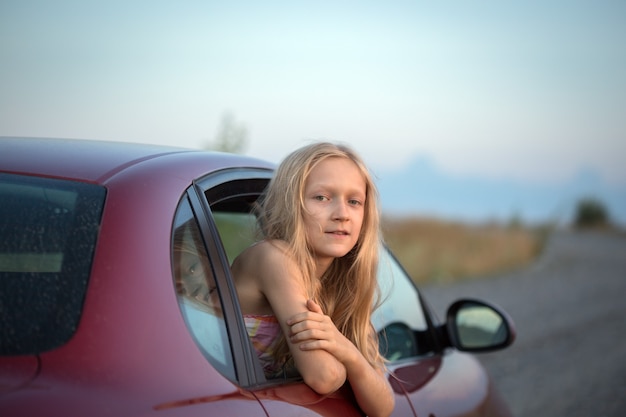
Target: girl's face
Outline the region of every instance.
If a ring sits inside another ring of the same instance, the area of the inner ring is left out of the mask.
[[[319,163],[311,172],[305,182],[304,193],[304,218],[307,240],[315,255],[318,266],[317,275],[321,275],[335,258],[344,256],[354,247],[359,237],[364,217],[366,198],[366,186],[365,181],[356,164],[349,159],[338,157],[330,157]]]
[[[178,292],[182,295],[184,295],[194,299],[217,313],[220,309],[220,304],[215,287],[215,283],[207,262],[201,257],[198,254],[186,251],[182,251],[179,255],[178,261],[176,265]]]

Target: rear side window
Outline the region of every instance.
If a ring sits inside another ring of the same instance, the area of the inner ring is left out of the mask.
[[[173,255],[174,279],[180,308],[186,324],[198,346],[207,360],[220,372],[232,380],[236,380],[235,367],[229,342],[229,337],[224,318],[223,309],[215,277],[199,227],[189,203],[185,198],[179,205],[175,219],[173,234]]]
[[[106,190],[101,186],[70,181],[6,174],[0,173],[0,355],[15,355],[34,354],[53,349],[65,343],[73,334],[78,324],[88,281]]]

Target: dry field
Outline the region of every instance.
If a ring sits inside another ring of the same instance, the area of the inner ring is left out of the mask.
[[[484,277],[526,266],[538,256],[542,249],[547,229],[530,229],[518,225],[504,226],[495,224],[471,225],[428,219],[411,218],[397,219],[384,218],[382,224],[382,228],[385,241],[416,283],[442,283],[475,277]]]

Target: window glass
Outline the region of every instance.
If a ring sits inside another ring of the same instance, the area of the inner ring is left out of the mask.
[[[233,260],[244,250],[255,242],[258,238],[256,217],[252,213],[223,212],[213,211],[213,217],[217,227],[225,250],[228,258],[229,264],[232,264]]]
[[[78,324],[88,282],[105,195],[105,188],[95,185],[70,181],[5,174],[0,175],[0,355],[33,354],[52,349],[65,343],[73,334]]]
[[[180,308],[186,323],[196,343],[209,362],[220,372],[232,380],[236,379],[232,354],[225,322],[222,313],[222,304],[204,243],[198,225],[188,201],[185,199],[180,205],[176,214],[173,235],[173,257],[174,279]]]
[[[384,303],[373,314],[372,321],[380,336],[381,353],[388,359],[393,361],[415,356],[427,350],[427,346],[420,345],[420,341],[428,328],[420,302],[417,290],[415,286],[399,264],[387,250],[383,248],[380,256],[378,278]]]

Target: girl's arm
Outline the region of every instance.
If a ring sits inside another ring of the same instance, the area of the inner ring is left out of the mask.
[[[290,318],[287,323],[290,327],[290,338],[292,342],[298,345],[299,349],[306,352],[323,351],[329,352],[342,363],[346,370],[347,378],[355,395],[357,401],[363,412],[370,417],[383,416],[389,416],[393,411],[395,404],[394,394],[383,370],[373,368],[355,345],[340,332],[328,316],[324,315],[319,305],[312,300],[308,300],[307,304],[308,312],[298,314]]]
[[[329,352],[320,349],[312,350],[302,350],[288,338],[290,329],[287,323],[288,318],[307,311],[307,298],[303,283],[303,278],[301,273],[284,251],[268,241],[257,245],[259,250],[257,262],[252,263],[256,268],[256,274],[259,280],[260,290],[267,299],[284,332],[291,353],[294,359],[295,365],[305,383],[318,393],[323,395],[334,392],[344,384],[346,379],[346,370],[343,364]]]

